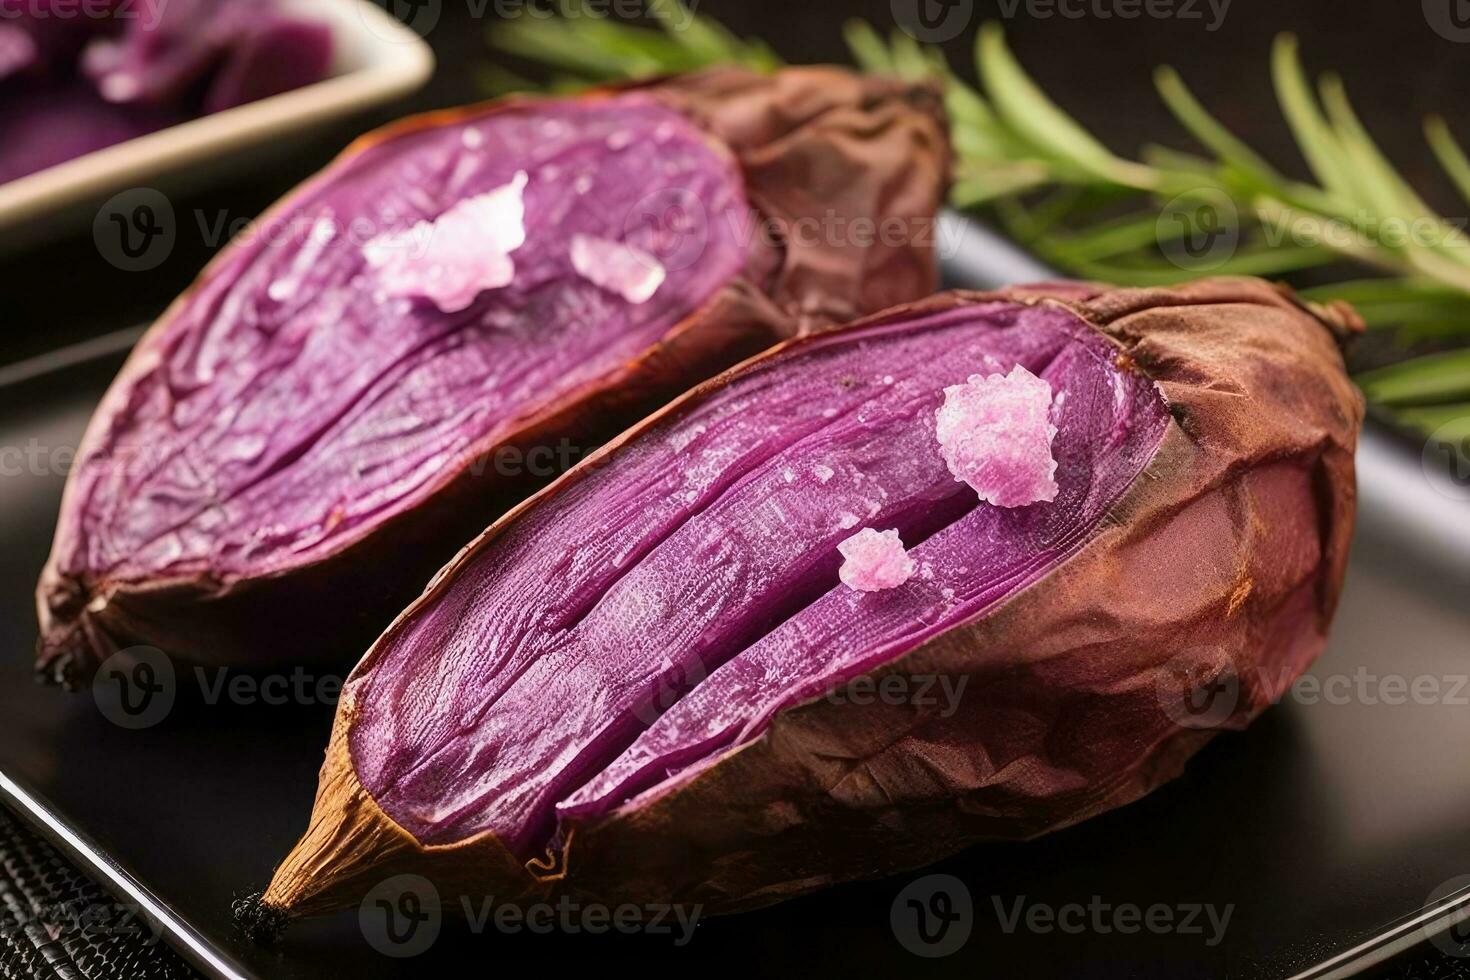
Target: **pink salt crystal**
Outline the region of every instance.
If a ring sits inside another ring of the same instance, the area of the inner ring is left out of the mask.
[[[908,556],[897,530],[877,531],[867,527],[838,544],[838,549],[844,559],[839,571],[840,580],[853,589],[866,592],[890,589],[904,584],[915,573],[915,562]]]
[[[456,312],[467,308],[481,291],[505,287],[514,279],[516,265],[509,255],[525,243],[525,214],[523,192],[529,180],[525,172],[518,172],[510,183],[458,203],[432,221],[420,221],[406,232],[381,235],[364,245],[364,255],[390,296],[428,298],[443,312]]]
[[[656,257],[635,247],[616,241],[579,233],[573,235],[570,248],[572,264],[577,273],[601,288],[619,295],[632,304],[641,304],[652,297],[665,280],[666,271]]]
[[[1054,477],[1057,464],[1051,453],[1051,443],[1058,429],[1049,420],[1053,391],[1048,383],[1017,364],[1008,375],[972,375],[966,384],[945,387],[945,400],[937,414],[936,434],[947,466],[954,476],[974,488],[982,501],[1007,508],[1054,500],[1059,489]]]

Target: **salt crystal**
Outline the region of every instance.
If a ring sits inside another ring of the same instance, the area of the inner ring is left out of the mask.
[[[877,591],[894,588],[907,582],[915,572],[915,563],[908,555],[897,530],[878,531],[866,528],[838,544],[838,549],[844,560],[839,570],[840,580],[853,589],[865,592]]]
[[[456,312],[467,308],[481,291],[508,286],[514,279],[516,265],[510,255],[525,243],[525,211],[523,193],[529,178],[523,170],[509,183],[487,193],[461,201],[432,221],[418,221],[408,232],[383,234],[364,244],[363,252],[389,296],[429,298],[442,312]]]
[[[945,400],[937,414],[936,434],[943,458],[956,479],[974,487],[981,500],[1007,508],[1054,500],[1059,489],[1054,477],[1057,465],[1050,448],[1057,429],[1050,421],[1052,390],[1048,383],[1017,364],[1008,375],[972,375],[965,384],[944,388]]]
[[[835,474],[835,470],[825,465],[819,464],[813,467],[813,472],[819,482],[823,484],[827,483]]]
[[[570,249],[572,264],[578,274],[603,289],[620,295],[628,302],[636,305],[647,301],[655,294],[666,278],[666,271],[656,257],[635,247],[619,242],[578,233],[573,235]]]

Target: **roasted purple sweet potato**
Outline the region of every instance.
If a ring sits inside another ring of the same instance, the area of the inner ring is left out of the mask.
[[[1214,280],[1166,291],[1045,286],[996,294],[950,294],[777,348],[690,392],[494,524],[455,559],[368,652],[345,686],[309,828],[253,911],[264,924],[350,905],[389,874],[423,873],[446,895],[699,903],[712,912],[758,907],[835,882],[921,865],[983,838],[1031,838],[1131,801],[1173,776],[1216,729],[1243,727],[1281,693],[1323,648],[1344,572],[1355,509],[1353,454],[1363,406],[1344,369],[1338,342],[1358,325],[1350,310],[1309,308],[1257,280]],[[1207,727],[1180,713],[1190,690],[1229,677],[1239,693]],[[846,697],[856,682],[903,695],[911,678],[937,678],[962,697],[946,712],[917,697]]]
[[[328,24],[303,17],[269,0],[166,0],[147,16],[126,18],[117,37],[93,42],[83,60],[83,69],[103,97],[110,103],[174,106],[193,101],[192,90],[203,89],[202,111],[211,113],[310,84],[328,76],[333,50],[333,34]]]
[[[146,642],[189,660],[266,666],[361,650],[464,542],[529,491],[525,472],[581,453],[682,390],[778,340],[933,292],[938,275],[931,227],[945,188],[948,149],[934,91],[830,69],[795,69],[770,76],[728,70],[565,100],[519,99],[422,116],[365,137],[231,244],[141,342],[93,418],[68,483],[52,554],[39,588],[42,674],[70,683],[82,679],[114,648]],[[851,229],[867,221],[883,231],[875,242]]]

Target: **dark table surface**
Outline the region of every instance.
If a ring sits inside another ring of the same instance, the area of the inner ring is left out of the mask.
[[[974,10],[971,25],[945,44],[954,63],[967,69],[974,24],[986,16],[1004,19],[1013,49],[1044,86],[1119,151],[1130,153],[1153,139],[1188,146],[1152,92],[1148,73],[1155,63],[1173,63],[1220,118],[1290,172],[1303,170],[1271,94],[1267,59],[1272,36],[1285,29],[1299,33],[1309,67],[1341,69],[1363,117],[1410,179],[1451,217],[1465,211],[1440,181],[1419,132],[1419,116],[1442,112],[1464,137],[1470,136],[1470,41],[1445,28],[1446,11],[1458,10],[1462,0],[1386,3],[1343,3],[1338,0],[1232,0],[1214,29],[1220,2],[1177,0],[1173,17],[1099,17],[1095,0],[1044,3],[952,0],[954,6]],[[440,61],[434,80],[414,97],[301,141],[279,165],[175,202],[183,220],[177,245],[164,265],[147,273],[122,272],[105,262],[86,232],[0,261],[0,364],[150,319],[187,284],[217,245],[200,231],[201,223],[249,218],[326,161],[355,133],[405,112],[460,103],[480,96],[477,69],[488,58],[482,37],[498,4],[444,0],[441,19],[428,38]],[[842,60],[840,22],[859,15],[886,29],[900,0],[792,3],[787,0],[703,0],[697,7],[745,34],[760,35],[791,61]],[[1207,753],[1176,793],[1204,787],[1223,769],[1260,767],[1262,780],[1278,779],[1290,760],[1262,763],[1248,754],[1254,741],[1306,751],[1289,713],[1282,713],[1231,747]],[[805,937],[756,930],[766,948],[743,951],[738,936],[720,944],[732,956],[755,954],[767,973],[779,970],[784,944],[824,943],[836,952],[847,944],[829,905],[812,912],[813,933]],[[1383,977],[1463,976],[1462,963],[1429,949],[1383,967]],[[1070,842],[1051,849],[1048,860],[1064,862],[1070,850],[1107,847],[1109,833],[1125,832],[1116,821],[1082,829]],[[834,901],[856,923],[886,929],[872,909],[845,906],[876,894],[858,890]],[[34,578],[34,554],[13,552],[2,558],[7,581]],[[45,538],[55,508],[24,515]],[[29,623],[6,623],[7,643],[27,632]],[[82,735],[57,751],[85,752]],[[22,616],[24,603],[6,600],[6,612]],[[1271,860],[1271,841],[1262,841],[1263,860]],[[924,962],[911,958],[903,967],[918,970]]]
[[[128,873],[174,922],[172,935],[202,938],[222,975],[299,980],[346,971],[360,980],[391,980],[473,965],[490,952],[507,969],[552,957],[561,963],[680,964],[700,970],[737,958],[755,958],[761,971],[847,977],[867,971],[965,977],[986,966],[1001,976],[1051,980],[1156,976],[1260,980],[1293,975],[1385,932],[1461,881],[1470,864],[1470,774],[1462,764],[1470,745],[1465,659],[1470,613],[1452,590],[1409,561],[1382,562],[1365,520],[1330,647],[1311,672],[1321,686],[1296,691],[1244,733],[1221,736],[1181,776],[1142,801],[1036,842],[980,845],[922,872],[837,888],[744,916],[702,920],[687,947],[669,935],[481,934],[448,920],[427,950],[382,943],[375,920],[354,911],[297,924],[279,946],[261,948],[241,935],[230,918],[231,901],[260,886],[303,828],[332,711],[332,692],[356,651],[304,672],[285,698],[258,697],[244,674],[163,666],[160,711],[133,719],[119,712],[108,678],[74,696],[30,684],[30,586],[48,545],[63,473],[41,466],[0,485],[0,547],[12,560],[0,570],[0,797],[13,793],[7,778],[46,802],[104,858],[99,871]],[[122,351],[0,389],[0,445],[73,446]],[[945,958],[921,960],[901,901],[909,888],[926,895],[937,886],[971,910],[969,940]],[[1193,918],[1128,934],[1110,927],[1112,910],[1126,907]],[[0,866],[26,896],[34,844],[9,849],[0,833]],[[1458,970],[1469,947],[1440,939],[1412,969]],[[1017,908],[1073,911],[1069,928],[1006,925]],[[1434,680],[1437,695],[1409,702],[1380,683]],[[130,944],[113,940],[111,953],[159,957],[143,934]],[[84,907],[111,914],[134,906],[99,903],[94,888]],[[6,938],[6,883],[0,875],[0,939]],[[69,918],[47,903],[48,924],[67,930]],[[95,932],[72,937],[90,954],[98,938]],[[1099,902],[1103,919],[1075,923]],[[245,680],[244,695],[219,696]],[[491,896],[465,896],[479,909]],[[170,975],[104,972],[88,976]]]

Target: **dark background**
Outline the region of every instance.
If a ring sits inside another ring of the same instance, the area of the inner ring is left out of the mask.
[[[1214,18],[1207,0],[1173,0],[1174,11],[1190,8],[1195,17],[1102,17],[1092,11],[1101,0],[1061,0],[1069,11],[1085,16],[1032,16],[1049,8],[1044,1],[973,0],[973,24],[945,46],[953,64],[971,78],[974,29],[984,18],[1004,21],[1013,50],[1049,93],[1117,151],[1131,155],[1151,141],[1188,149],[1190,144],[1153,93],[1152,66],[1172,63],[1216,115],[1290,174],[1307,175],[1273,99],[1268,64],[1271,39],[1281,31],[1296,32],[1311,71],[1339,70],[1366,124],[1407,177],[1452,221],[1467,210],[1445,184],[1420,133],[1421,117],[1430,112],[1444,113],[1464,142],[1470,142],[1470,41],[1457,42],[1435,33],[1427,10],[1470,4],[1462,0],[1231,0],[1217,31],[1207,29]],[[179,241],[165,264],[144,274],[118,271],[99,256],[88,232],[0,261],[0,363],[14,361],[74,340],[149,320],[186,286],[212,251],[192,216],[199,209],[211,220],[223,209],[232,220],[249,218],[332,157],[353,135],[406,112],[457,104],[482,97],[478,70],[492,58],[484,41],[498,4],[487,0],[443,0],[443,15],[427,37],[440,59],[435,78],[421,92],[394,105],[314,134],[277,162],[175,203],[179,219]],[[699,0],[693,5],[742,34],[762,37],[790,62],[846,60],[840,26],[850,17],[863,17],[885,31],[894,27],[893,6],[909,0]]]
[[[1466,143],[1470,140],[1470,48],[1435,32],[1425,8],[1463,0],[1232,0],[1218,30],[1206,29],[1214,15],[1204,0],[1192,4],[1199,17],[1104,18],[1091,13],[1093,0],[1074,0],[1070,7],[1086,16],[1031,17],[1024,2],[1006,19],[1000,0],[975,0],[975,23],[946,46],[952,63],[970,78],[974,28],[984,18],[1004,19],[1012,49],[1047,91],[1114,149],[1130,156],[1149,141],[1188,149],[1190,144],[1153,93],[1150,73],[1154,65],[1171,63],[1219,118],[1289,174],[1307,175],[1277,109],[1267,65],[1272,38],[1282,30],[1298,33],[1309,69],[1340,71],[1364,121],[1408,179],[1453,221],[1467,210],[1443,182],[1419,131],[1422,115],[1439,111]],[[188,284],[212,251],[190,215],[226,212],[231,220],[249,218],[330,159],[353,135],[406,112],[463,103],[480,97],[479,68],[491,59],[483,37],[493,23],[473,16],[467,0],[443,0],[443,16],[428,38],[440,61],[434,80],[410,99],[304,139],[278,163],[175,202],[181,223],[176,248],[162,267],[146,273],[124,273],[105,262],[86,231],[0,261],[0,363],[15,361],[79,339],[148,321]],[[849,17],[863,17],[885,31],[893,26],[890,0],[702,0],[696,6],[742,34],[762,37],[789,61],[845,61],[840,25]],[[1393,963],[1379,975],[1398,978],[1465,977],[1464,962],[1419,954]],[[780,950],[757,951],[769,963]],[[495,969],[491,958],[477,969]]]

